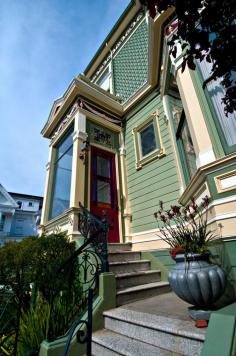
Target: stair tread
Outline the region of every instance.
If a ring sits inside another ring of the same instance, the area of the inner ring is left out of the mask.
[[[112,266],[113,265],[120,265],[131,264],[135,264],[148,263],[151,261],[149,260],[134,260],[130,261],[125,261],[111,262],[108,264]]]
[[[106,329],[103,329],[93,333],[92,340],[96,343],[114,352],[117,352],[118,355],[131,356],[154,356],[152,355],[158,356],[181,355],[176,353],[169,351],[163,349],[137,340],[134,341],[133,339]]]
[[[185,320],[174,318],[151,314],[133,310],[126,308],[119,307],[119,308],[109,310],[103,313],[104,317],[120,320],[120,321],[149,329],[160,331],[174,335],[180,336],[191,339],[198,340],[203,342],[205,339],[206,329],[199,329],[195,327],[193,322]]]
[[[142,271],[134,272],[120,273],[116,274],[116,276],[114,277],[119,278],[133,277],[137,276],[150,275],[158,273],[162,273],[161,272],[160,270],[149,270],[147,271]]]
[[[120,295],[128,293],[137,292],[141,290],[146,290],[156,288],[158,287],[169,286],[169,284],[168,282],[158,281],[160,282],[155,282],[144,284],[139,285],[122,289],[117,291],[117,295]]]

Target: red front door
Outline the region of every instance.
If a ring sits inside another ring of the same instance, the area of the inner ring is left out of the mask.
[[[91,146],[91,192],[90,209],[92,213],[100,217],[102,217],[104,211],[106,211],[109,228],[108,237],[108,242],[119,242],[119,235],[118,212],[117,191],[116,182],[115,159],[115,154],[108,152],[102,150]]]

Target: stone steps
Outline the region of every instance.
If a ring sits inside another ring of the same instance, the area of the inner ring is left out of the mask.
[[[141,258],[141,254],[140,252],[130,251],[117,251],[115,252],[110,252],[109,255],[109,262],[122,262],[129,261],[140,260]]]
[[[121,290],[117,291],[117,306],[119,306],[133,302],[142,299],[144,299],[159,295],[161,294],[170,292],[171,290],[168,282],[163,282],[159,281],[159,282],[150,283],[146,284],[133,286],[134,287],[125,288]]]
[[[178,355],[178,354],[152,346],[152,345],[136,340],[134,340],[123,335],[115,333],[109,330],[104,329],[94,333],[93,335],[92,350],[92,354],[97,356],[101,355],[102,356],[113,356],[117,355],[132,356],[132,355],[139,356],[165,356]]]
[[[110,271],[114,273],[114,274],[125,273],[131,273],[135,272],[146,271],[150,269],[150,261],[148,260],[134,260],[136,261],[114,262],[109,263],[110,269]]]
[[[147,270],[149,271],[144,271],[129,273],[121,273],[116,275],[116,282],[117,290],[132,287],[137,285],[141,285],[150,283],[159,282],[161,279],[161,271],[159,270]]]
[[[117,252],[126,251],[131,251],[132,247],[132,244],[130,243],[109,243],[108,246],[108,252],[110,253],[115,252],[119,251]]]
[[[122,335],[136,343],[136,341],[151,345],[157,349],[157,353],[154,352],[149,355],[158,355],[159,349],[163,349],[169,352],[183,355],[196,356],[200,355],[205,337],[205,330],[196,328],[192,322],[180,319],[168,317],[161,315],[148,314],[143,312],[127,309],[128,305],[126,308],[117,308],[104,313],[105,323],[105,329],[111,331],[116,334],[118,347],[122,347],[118,340],[120,340],[120,335]],[[127,355],[137,355],[134,353],[130,353]],[[104,355],[103,353],[99,354],[96,355]]]

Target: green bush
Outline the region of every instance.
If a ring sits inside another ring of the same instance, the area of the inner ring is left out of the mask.
[[[0,301],[0,310],[4,310],[3,316],[0,319],[0,334],[10,335],[14,334],[14,350],[12,355],[22,355],[32,354],[38,350],[41,342],[45,339],[51,340],[62,335],[67,331],[74,319],[81,311],[83,302],[82,297],[82,291],[79,280],[79,266],[77,258],[62,269],[60,266],[72,256],[76,249],[75,243],[69,241],[68,237],[62,233],[46,236],[44,235],[38,238],[27,238],[19,243],[12,242],[0,249],[0,285],[4,285],[3,296]],[[12,295],[6,309],[7,293]],[[29,287],[33,285],[33,290]],[[19,340],[20,344],[18,349]]]

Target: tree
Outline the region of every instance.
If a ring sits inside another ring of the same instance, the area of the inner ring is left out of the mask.
[[[224,104],[224,108],[226,115],[236,110],[236,20],[236,0],[139,0],[142,4],[147,6],[151,17],[154,18],[158,12],[160,13],[170,7],[174,6],[178,22],[178,27],[176,32],[172,37],[169,43],[170,47],[170,52],[175,58],[177,51],[177,45],[180,44],[183,51],[183,55],[182,72],[187,65],[190,69],[195,69],[195,60],[205,60],[213,65],[210,77],[203,83],[203,88],[211,80],[221,79],[221,83],[225,89],[225,95],[222,100]]]

